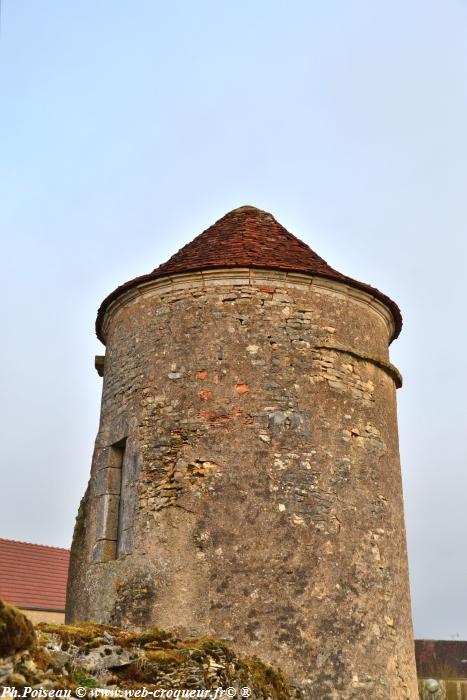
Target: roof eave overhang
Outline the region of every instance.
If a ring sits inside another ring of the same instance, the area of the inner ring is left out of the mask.
[[[247,267],[224,266],[205,268],[164,275],[148,274],[134,279],[118,287],[106,297],[99,308],[96,320],[96,335],[105,346],[109,319],[115,310],[154,288],[166,291],[195,286],[205,286],[206,281],[221,284],[265,284],[269,274],[274,277],[274,282],[281,281],[285,284],[319,284],[319,280],[327,280],[327,286],[342,291],[344,287],[354,297],[356,292],[361,292],[363,299],[373,298],[377,306],[383,306],[387,311],[392,322],[392,328],[389,335],[389,344],[398,337],[402,328],[402,318],[400,310],[395,302],[375,288],[342,275],[329,275],[288,268],[276,268],[251,265]]]

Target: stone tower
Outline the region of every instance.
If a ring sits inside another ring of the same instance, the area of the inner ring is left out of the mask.
[[[103,375],[102,408],[89,485],[79,509],[73,542],[67,606],[67,621],[87,620],[132,627],[158,626],[186,635],[211,635],[226,639],[240,652],[256,655],[277,666],[300,684],[306,699],[413,700],[417,699],[396,415],[396,389],[401,383],[400,372],[389,362],[388,346],[402,328],[398,305],[377,290],[337,272],[267,213],[246,205],[227,214],[153,272],[122,285],[105,299],[97,316],[97,335],[108,348],[98,368]]]

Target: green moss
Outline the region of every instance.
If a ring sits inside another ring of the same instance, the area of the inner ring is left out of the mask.
[[[99,686],[96,679],[92,677],[87,675],[82,669],[78,668],[73,668],[71,672],[71,676],[78,686],[90,688],[95,688]]]
[[[168,664],[154,663],[150,662],[143,657],[122,668],[113,669],[115,674],[119,679],[120,683],[124,683],[126,688],[128,683],[142,684],[147,685],[156,681],[160,674],[160,670],[164,671],[165,667],[174,668],[174,661]]]
[[[259,689],[273,700],[287,700],[292,697],[290,687],[281,673],[281,672],[256,659],[245,659],[244,661],[255,681]]]
[[[184,656],[180,652],[174,651],[169,651],[162,649],[155,650],[145,650],[145,658],[148,662],[155,663],[162,665],[169,665],[178,664],[183,661]]]
[[[0,656],[6,656],[14,654],[15,652],[29,648],[34,644],[35,638],[34,627],[28,618],[19,610],[13,606],[0,601]]]
[[[153,627],[141,633],[134,633],[129,635],[126,641],[136,646],[143,647],[149,644],[154,644],[161,645],[165,647],[176,647],[179,640],[172,634],[159,628]]]
[[[193,648],[210,654],[214,656],[231,656],[232,653],[228,646],[221,640],[214,638],[209,638],[202,637],[189,640],[183,641],[183,645],[189,648]]]
[[[57,634],[65,643],[74,643],[78,645],[82,645],[93,642],[96,637],[102,637],[105,631],[112,635],[117,635],[122,634],[120,630],[109,626],[101,625],[94,623],[87,622],[73,625],[46,623],[38,623],[37,629],[48,634]]]
[[[39,635],[36,646],[31,650],[31,655],[37,667],[42,670],[47,670],[51,664],[51,656],[47,649],[40,645],[45,643],[44,639]]]
[[[55,634],[62,640],[62,647],[72,644],[79,646],[85,650],[101,645],[104,641],[103,636],[106,631],[115,638],[115,643],[123,647],[132,649],[138,656],[132,663],[122,667],[113,669],[113,674],[121,686],[128,689],[139,687],[143,684],[148,687],[160,688],[161,676],[182,677],[196,664],[202,674],[211,658],[219,661],[225,668],[225,673],[234,674],[239,682],[271,700],[291,700],[298,697],[294,689],[289,686],[281,673],[255,658],[238,658],[224,641],[215,638],[203,637],[182,640],[169,632],[158,628],[152,628],[142,632],[130,632],[107,626],[88,622],[72,625],[42,623],[38,625],[39,635],[39,644],[46,644],[48,635]],[[78,668],[72,668],[68,681],[73,689],[78,685],[91,688],[96,686],[96,679],[86,674],[85,670]],[[50,667],[50,657],[47,651],[36,646],[31,652],[36,664],[44,670]]]

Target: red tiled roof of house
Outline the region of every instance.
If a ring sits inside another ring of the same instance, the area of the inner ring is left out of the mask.
[[[243,206],[228,213],[182,248],[165,263],[158,267],[150,273],[132,280],[120,286],[105,299],[98,312],[96,323],[97,336],[103,343],[102,326],[103,318],[110,303],[127,290],[140,284],[163,276],[216,268],[226,268],[245,267],[290,271],[313,275],[334,279],[370,293],[385,304],[390,310],[394,318],[395,326],[394,338],[398,336],[402,325],[402,319],[398,305],[381,292],[367,284],[356,281],[333,269],[305,243],[289,232],[269,213],[250,206]]]
[[[0,539],[0,598],[21,608],[56,611],[64,611],[65,605],[68,570],[70,552],[66,549],[4,539]]]

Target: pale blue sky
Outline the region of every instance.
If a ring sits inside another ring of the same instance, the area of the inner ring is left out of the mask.
[[[0,156],[3,341],[0,346],[1,424],[2,428],[0,536],[69,547],[77,505],[87,482],[98,419],[101,382],[93,368],[94,355],[103,351],[93,332],[95,313],[102,299],[118,284],[155,267],[227,211],[248,202],[267,210],[341,272],[376,286],[399,302],[404,316],[404,331],[392,347],[392,359],[405,375],[405,386],[398,392],[400,433],[416,637],[467,638],[467,565],[466,380],[465,263],[467,248],[467,2],[458,0],[325,0],[150,1],[86,0],[82,2],[3,0],[0,45]]]

